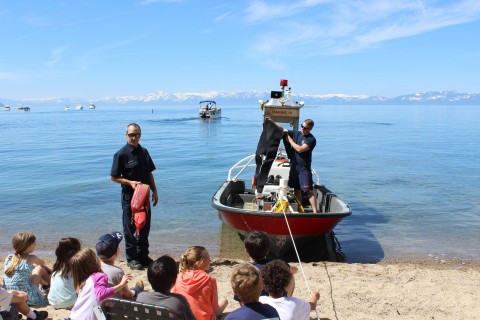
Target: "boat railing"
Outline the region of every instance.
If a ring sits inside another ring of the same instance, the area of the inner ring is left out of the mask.
[[[252,163],[252,162],[255,158],[255,154],[248,156],[240,160],[232,166],[228,172],[227,181],[237,181],[238,178],[243,172],[246,168],[256,166],[256,163]],[[321,185],[320,177],[319,176],[315,170],[315,169],[311,168],[312,174],[315,177],[317,185]],[[278,156],[276,157],[282,157],[281,148]],[[232,175],[237,171],[235,170],[239,170],[234,176]]]
[[[255,158],[255,154],[248,156],[240,160],[232,166],[228,172],[227,181],[235,181],[237,180],[239,176],[247,167],[251,167],[256,165],[254,162],[252,165],[252,162]],[[232,174],[237,170],[239,170],[239,171],[232,179]]]

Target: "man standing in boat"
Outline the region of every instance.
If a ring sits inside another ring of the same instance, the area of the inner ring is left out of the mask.
[[[137,123],[132,123],[127,126],[126,136],[127,144],[115,153],[111,171],[111,180],[120,184],[122,188],[121,198],[123,214],[123,230],[125,241],[125,252],[128,263],[128,267],[133,270],[140,270],[148,266],[153,260],[148,256],[149,252],[149,246],[148,237],[150,229],[151,215],[151,210],[150,205],[147,213],[146,222],[138,237],[135,236],[136,228],[132,220],[131,200],[137,184],[147,184],[151,187],[153,205],[156,206],[158,199],[158,195],[154,178],[152,173],[156,168],[147,150],[139,144],[141,137],[141,128]]]
[[[313,181],[311,169],[312,157],[312,152],[316,145],[316,138],[310,133],[314,125],[314,121],[310,119],[305,119],[301,126],[301,131],[285,130],[285,134],[284,141],[287,153],[290,159],[290,169],[288,185],[290,188],[294,188],[295,195],[300,202],[302,198],[302,193],[308,194],[308,200],[311,205],[313,213],[317,213],[316,199],[316,195],[313,189]]]

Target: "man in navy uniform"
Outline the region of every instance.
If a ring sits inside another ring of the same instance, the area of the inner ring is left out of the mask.
[[[148,266],[153,260],[148,256],[149,252],[149,246],[148,237],[150,229],[151,217],[151,210],[150,205],[147,215],[147,220],[145,225],[142,229],[138,238],[135,236],[136,228],[132,220],[132,212],[130,204],[136,185],[141,183],[149,185],[151,189],[153,205],[155,206],[159,200],[154,178],[152,173],[156,168],[149,154],[147,149],[143,148],[139,143],[141,136],[141,128],[137,123],[132,123],[127,126],[126,136],[127,144],[115,153],[111,171],[111,180],[120,184],[122,188],[121,198],[123,214],[123,231],[125,242],[125,252],[128,263],[128,267],[133,270],[140,270]]]

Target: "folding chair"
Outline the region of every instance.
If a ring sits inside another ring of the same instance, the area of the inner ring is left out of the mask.
[[[173,310],[166,307],[141,303],[129,300],[116,298],[111,298],[106,300],[98,307],[94,310],[98,320],[122,320],[126,319],[137,320],[180,320],[183,318]]]

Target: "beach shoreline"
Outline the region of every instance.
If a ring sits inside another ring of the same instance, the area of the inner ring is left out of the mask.
[[[477,319],[480,312],[480,305],[477,301],[480,284],[480,263],[427,261],[407,262],[394,262],[390,261],[373,264],[322,262],[302,263],[301,268],[298,263],[291,263],[299,268],[299,272],[295,275],[296,285],[294,296],[307,300],[309,290],[318,290],[321,295],[317,309],[310,314],[315,319],[317,315],[322,319],[389,319],[393,317],[407,319]],[[238,303],[234,301],[230,285],[230,273],[235,264],[246,261],[241,259],[215,258],[212,262],[211,274],[217,278],[219,297],[226,297],[229,302],[226,313],[238,308]],[[151,290],[145,271],[130,271],[122,258],[117,264],[126,272],[132,274],[135,279],[142,279],[146,290]],[[69,310],[57,310],[48,306],[40,309],[49,311],[49,319],[57,319],[69,316]],[[0,257],[2,280],[5,256]],[[54,258],[46,258],[47,264],[53,266]],[[302,268],[305,274],[305,282],[302,272]]]

